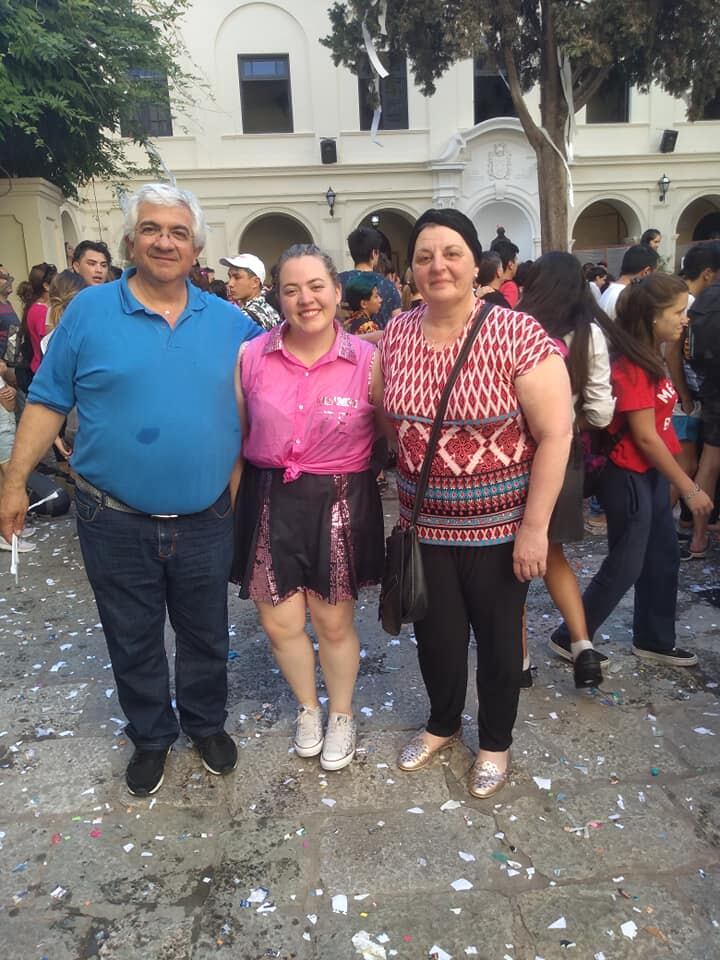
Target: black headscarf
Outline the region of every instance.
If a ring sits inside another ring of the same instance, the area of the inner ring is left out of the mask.
[[[408,263],[412,265],[413,256],[419,234],[426,227],[430,225],[440,225],[453,230],[461,236],[471,251],[478,267],[482,254],[482,247],[475,227],[471,220],[464,214],[457,210],[451,209],[430,209],[424,212],[415,223],[408,241]]]

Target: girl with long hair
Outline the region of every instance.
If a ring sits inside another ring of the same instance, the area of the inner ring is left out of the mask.
[[[565,355],[573,393],[573,406],[576,428],[575,449],[570,456],[579,456],[580,441],[577,431],[590,428],[600,429],[608,426],[612,418],[615,404],[610,381],[610,366],[607,342],[602,329],[595,321],[601,314],[577,259],[569,253],[551,252],[541,257],[529,268],[519,308],[537,319],[546,331],[559,345]],[[548,590],[568,627],[569,637],[561,642],[551,641],[551,648],[561,656],[572,661],[576,688],[598,686],[602,681],[601,668],[608,658],[594,650],[585,619],[581,596],[575,575],[564,554],[563,544],[582,540],[584,531],[582,490],[578,483],[566,485],[562,490],[550,523],[547,567],[544,579]],[[529,660],[525,657],[523,675],[528,676]]]
[[[50,284],[57,272],[55,265],[43,262],[32,267],[28,279],[19,285],[17,294],[23,303],[20,337],[23,352],[22,363],[21,388],[26,391],[29,387],[42,359],[40,343],[46,332],[45,328],[49,297]]]
[[[608,430],[615,440],[602,476],[600,497],[607,515],[609,553],[582,597],[590,637],[611,614],[630,587],[635,587],[632,651],[637,657],[676,666],[692,666],[698,662],[694,653],[675,647],[675,628],[679,559],[679,548],[671,507],[670,484],[674,484],[693,515],[705,516],[712,510],[712,501],[682,469],[674,457],[681,449],[672,426],[672,413],[677,398],[661,352],[661,345],[679,340],[685,327],[688,289],[683,279],[655,272],[628,285],[617,301],[616,326],[628,337],[622,352],[612,363],[612,382],[616,400],[615,414]],[[565,624],[552,637],[559,641],[569,634]]]

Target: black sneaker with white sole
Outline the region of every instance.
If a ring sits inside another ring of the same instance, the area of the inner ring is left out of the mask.
[[[671,650],[665,651],[642,648],[632,645],[632,653],[639,658],[667,665],[683,667],[690,667],[698,664],[698,658],[694,653],[678,648],[674,648]]]
[[[136,749],[133,754],[126,770],[126,781],[129,792],[135,796],[148,796],[154,794],[163,784],[165,763],[171,747],[158,750],[146,750]]]
[[[572,663],[573,659],[571,651],[571,646],[569,638],[562,635],[556,631],[551,636],[549,642],[549,647],[555,654]],[[604,654],[595,650],[597,661],[603,670],[609,662],[609,658]]]
[[[225,775],[234,770],[237,764],[238,754],[236,744],[224,730],[203,738],[195,739],[194,743],[198,750],[204,767],[213,775]]]

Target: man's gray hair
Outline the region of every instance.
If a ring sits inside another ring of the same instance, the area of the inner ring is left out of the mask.
[[[190,211],[192,220],[193,246],[198,250],[204,249],[206,241],[206,221],[198,200],[193,193],[166,183],[150,183],[142,186],[134,193],[126,198],[123,207],[125,215],[121,245],[122,252],[127,259],[128,255],[127,240],[133,234],[137,224],[139,206],[144,203],[167,207],[184,206]]]

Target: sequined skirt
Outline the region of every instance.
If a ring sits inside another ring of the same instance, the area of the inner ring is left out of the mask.
[[[384,531],[382,506],[376,482],[370,470],[359,473],[322,476],[305,474],[287,484],[283,482],[283,470],[259,469],[246,463],[235,509],[235,551],[231,580],[240,584],[240,597],[277,604],[299,590],[309,591],[330,603],[355,598],[360,587],[378,583],[382,576],[384,556]]]

